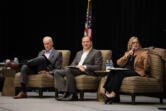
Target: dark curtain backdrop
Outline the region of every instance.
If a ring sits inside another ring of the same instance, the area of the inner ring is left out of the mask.
[[[33,58],[37,55],[39,51],[43,49],[42,38],[47,35],[52,36],[54,41],[54,45],[56,49],[68,49],[72,51],[71,60],[72,60],[76,52],[81,49],[81,39],[83,35],[84,25],[86,13],[87,4],[87,0],[54,0],[37,1],[23,0],[16,1],[0,0],[0,5],[0,62],[7,58],[12,59],[17,56],[21,60]],[[157,47],[166,48],[164,40],[166,36],[166,22],[164,0],[93,0],[93,19],[92,23],[93,27],[93,36],[94,48],[101,49],[111,49],[113,52],[113,61],[122,56],[126,49],[128,40],[131,36],[138,36],[141,42],[143,47],[153,46]]]

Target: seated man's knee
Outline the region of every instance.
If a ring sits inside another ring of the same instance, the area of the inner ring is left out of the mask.
[[[38,59],[42,61],[45,61],[47,59],[43,56],[39,56],[35,59]]]
[[[65,69],[61,70],[56,70],[54,73],[54,77],[61,76],[66,76],[64,75],[70,71],[71,70]]]
[[[61,70],[56,70],[54,73],[54,77],[59,76],[61,72]]]
[[[29,69],[28,65],[24,64],[23,66],[22,64],[21,71],[25,71]]]

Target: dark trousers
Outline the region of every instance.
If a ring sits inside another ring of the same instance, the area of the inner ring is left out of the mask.
[[[85,73],[83,72],[78,69],[66,68],[68,69],[61,70],[57,70],[54,72],[54,76],[56,81],[57,88],[59,92],[67,92],[76,93],[76,89],[75,78],[75,76],[77,76]],[[64,77],[66,77],[66,81],[65,79]]]
[[[23,64],[22,64],[20,72],[21,76],[20,74],[20,81],[22,88],[23,91],[27,90],[25,88],[27,80],[27,75],[30,74],[36,74],[39,72],[37,71],[46,70],[46,66],[48,65],[48,62],[44,56],[39,56],[35,58],[27,61]]]
[[[121,86],[122,80],[126,77],[135,76],[139,76],[139,74],[134,71],[123,71],[117,70],[114,70],[110,71],[109,75],[107,77],[106,81],[104,85],[105,90],[109,92],[110,94],[113,90],[115,93],[119,93],[119,90]]]

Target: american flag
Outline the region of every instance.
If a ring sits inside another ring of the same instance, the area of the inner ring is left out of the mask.
[[[92,40],[92,1],[90,0],[88,0],[87,12],[86,19],[84,32],[84,36],[89,36]]]

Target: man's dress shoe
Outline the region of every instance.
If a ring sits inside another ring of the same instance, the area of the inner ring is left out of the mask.
[[[78,96],[74,95],[71,93],[68,94],[63,97],[56,99],[59,101],[78,101]]]
[[[19,65],[15,63],[11,62],[9,62],[8,61],[7,66],[11,67],[11,68],[16,70],[17,69],[19,68]]]
[[[71,95],[71,93],[67,92],[63,94],[62,98],[65,98]]]
[[[66,92],[64,93],[60,96],[59,96],[55,99],[60,100],[63,98],[65,98],[71,95],[70,94],[69,92]]]
[[[27,98],[27,94],[25,92],[21,91],[18,95],[13,97],[14,99]]]

